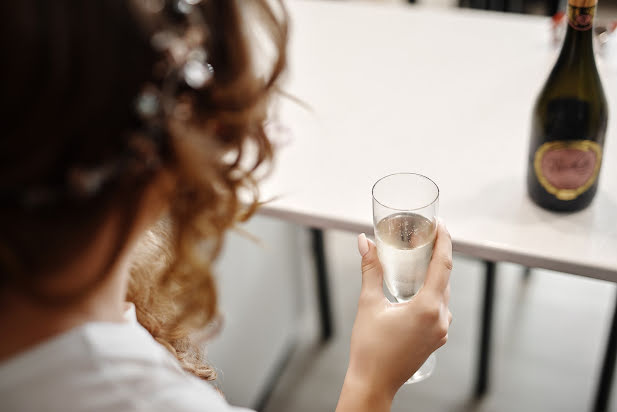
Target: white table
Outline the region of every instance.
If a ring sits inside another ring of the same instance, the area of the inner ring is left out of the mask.
[[[273,175],[263,184],[263,198],[279,197],[261,209],[261,213],[313,227],[372,233],[371,186],[378,178],[396,171],[417,171],[434,179],[441,188],[440,211],[451,232],[455,251],[492,262],[505,261],[617,282],[617,69],[617,53],[611,47],[599,64],[610,108],[610,117],[598,194],[589,209],[570,215],[550,213],[535,206],[526,196],[525,176],[532,104],[548,74],[557,52],[551,45],[549,18],[487,12],[432,10],[415,7],[375,5],[339,2],[290,0],[288,4],[292,19],[289,72],[285,89],[311,107],[311,112],[290,101],[280,102],[280,123],[291,131],[278,136],[279,154]]]

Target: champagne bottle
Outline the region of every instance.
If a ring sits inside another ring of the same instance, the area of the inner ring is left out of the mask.
[[[607,103],[595,62],[593,48],[593,20],[598,0],[569,0],[567,13],[568,27],[563,46],[557,61],[535,104],[532,119],[532,128],[528,164],[528,193],[532,200],[545,209],[566,212],[581,210],[590,204],[597,190],[607,121]]]

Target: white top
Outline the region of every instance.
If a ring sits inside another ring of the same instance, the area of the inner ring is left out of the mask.
[[[533,204],[526,195],[527,156],[533,103],[548,75],[558,50],[551,46],[550,18],[466,10],[428,10],[421,7],[389,6],[360,3],[296,0],[288,3],[292,20],[289,77],[284,89],[310,107],[310,112],[294,102],[282,101],[279,122],[291,131],[281,140],[274,172],[263,186],[263,200],[278,197],[260,212],[306,225],[372,233],[371,187],[378,178],[396,171],[420,172],[434,179],[440,188],[440,213],[450,229],[456,251],[480,258],[505,261],[617,281],[617,53],[610,49],[598,63],[609,103],[609,123],[598,192],[590,208],[569,215],[550,213]],[[608,43],[617,47],[617,38]]]
[[[138,411],[167,412],[171,411],[190,412],[238,412],[247,410],[232,408],[210,385],[183,371],[176,360],[166,349],[156,342],[148,332],[134,320],[134,308],[133,320],[125,323],[88,323],[47,341],[0,364],[0,409],[4,412],[34,412],[38,411],[57,412],[113,412]]]

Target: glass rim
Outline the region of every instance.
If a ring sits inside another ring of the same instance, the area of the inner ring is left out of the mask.
[[[375,182],[372,188],[371,192],[373,200],[382,206],[391,210],[400,211],[402,212],[407,211],[415,211],[426,208],[433,204],[439,199],[440,191],[439,186],[430,178],[426,176],[419,173],[409,172],[395,172],[380,178]],[[437,193],[434,199],[426,204],[422,206],[414,208],[410,208],[402,209],[392,207],[384,204],[378,200],[375,196],[375,187],[383,180],[396,175],[406,175],[420,177],[425,179],[432,183],[436,189]]]

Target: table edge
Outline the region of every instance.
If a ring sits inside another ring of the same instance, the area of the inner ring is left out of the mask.
[[[546,269],[589,278],[612,282],[617,282],[617,268],[612,269],[604,267],[582,264],[554,259],[541,256],[536,256],[521,252],[504,248],[499,245],[471,243],[453,236],[453,252],[479,259],[498,262],[508,262],[522,265],[531,268]],[[262,206],[256,214],[279,219],[304,226],[321,229],[330,229],[356,233],[365,233],[373,236],[373,227],[364,223],[337,219],[281,209],[269,206]]]

